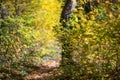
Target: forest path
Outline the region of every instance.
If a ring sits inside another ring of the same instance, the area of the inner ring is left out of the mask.
[[[39,68],[33,71],[27,76],[23,79],[26,80],[50,80],[50,78],[54,78],[53,77],[60,74],[60,72],[57,68],[60,64],[60,62],[54,61],[51,61],[44,63],[39,66]]]

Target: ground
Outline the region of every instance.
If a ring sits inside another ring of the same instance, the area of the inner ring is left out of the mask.
[[[41,64],[38,69],[35,70],[30,73],[29,75],[24,78],[24,80],[49,80],[49,79],[54,77],[54,76],[59,74],[59,70],[56,68],[59,67],[60,62],[56,61],[48,61],[48,62]]]

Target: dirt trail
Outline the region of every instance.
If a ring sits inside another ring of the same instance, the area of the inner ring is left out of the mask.
[[[45,63],[39,66],[39,69],[32,71],[29,75],[24,78],[24,80],[48,80],[54,76],[58,74],[57,67],[58,67],[60,63],[56,61],[51,61],[46,63]]]

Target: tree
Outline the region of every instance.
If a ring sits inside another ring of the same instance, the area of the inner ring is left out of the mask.
[[[69,18],[68,20],[68,24],[75,24],[73,28],[71,29],[64,27],[64,25],[65,24],[67,24],[67,19],[65,18],[66,19],[66,23],[64,23],[63,26],[62,37],[60,38],[63,45],[62,46],[63,50],[62,55],[63,62],[62,60],[63,69],[62,67],[63,71],[62,79],[60,78],[61,80],[66,79],[84,80],[89,79],[93,80],[94,79],[119,79],[119,75],[118,77],[119,71],[119,51],[120,53],[119,47],[118,38],[119,37],[115,37],[115,33],[118,36],[119,32],[117,32],[119,27],[118,28],[120,18],[119,16],[119,12],[120,8],[119,5],[113,4],[110,1],[106,0],[106,2],[105,3],[101,2],[94,3],[90,2],[89,3],[84,5],[85,6],[87,6],[87,8],[81,6],[85,3],[81,3],[80,2],[79,8],[76,8],[78,12],[72,15],[72,19]],[[115,73],[114,74],[113,77],[111,75],[111,74]],[[72,60],[74,59],[77,61],[76,62]],[[86,10],[86,9],[91,9],[87,11]],[[75,58],[73,58],[74,56],[72,55],[75,55]],[[82,0],[78,0],[80,1],[82,2]],[[117,28],[117,30],[113,30]],[[112,36],[113,34],[114,36],[114,37]],[[89,0],[92,1],[94,0]],[[115,78],[113,78],[114,77],[115,75]]]
[[[64,7],[61,14],[60,22],[62,22],[63,26],[67,28],[69,28],[69,26],[67,26],[68,21],[69,22],[71,15],[72,15],[75,8],[77,4],[76,5],[77,0],[66,0]]]

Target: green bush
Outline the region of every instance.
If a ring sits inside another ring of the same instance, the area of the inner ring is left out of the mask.
[[[119,15],[117,14],[115,14],[119,12],[120,8],[118,5],[117,8],[118,8],[115,12],[115,13],[110,9],[108,9],[114,7],[117,5],[111,5],[111,7],[104,3],[105,4],[101,3],[98,8],[94,10],[87,14],[85,14],[81,6],[80,6],[77,11],[76,9],[74,14],[69,22],[68,26],[73,28],[69,29],[61,29],[61,35],[59,38],[61,41],[63,50],[62,54],[63,58],[62,57],[63,61],[61,68],[62,66],[63,71],[62,75],[58,76],[57,78],[61,80],[65,79],[74,80],[101,80],[116,79],[120,79],[119,72],[120,49],[119,40],[120,35],[119,30],[120,28],[117,26],[120,26],[120,15],[119,17],[115,17]],[[105,13],[104,18],[97,18],[102,16],[103,17],[99,11],[100,8],[102,12],[104,15]],[[109,10],[109,14],[108,12]],[[72,65],[71,63],[72,61]]]

